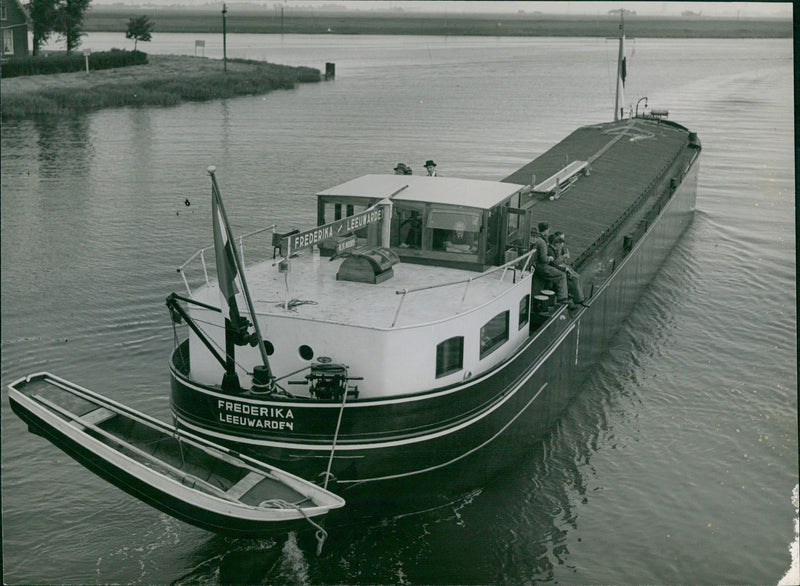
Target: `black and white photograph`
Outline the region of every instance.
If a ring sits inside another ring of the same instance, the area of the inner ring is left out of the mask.
[[[0,0],[0,123],[2,572],[4,584],[280,584],[284,585],[799,584],[794,5],[789,2],[684,2],[385,0]]]

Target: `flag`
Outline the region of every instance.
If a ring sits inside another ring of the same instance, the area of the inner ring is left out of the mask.
[[[627,58],[623,57],[621,63],[621,79],[623,87],[624,87],[626,78],[626,59]]]
[[[237,270],[234,256],[235,252],[229,229],[223,215],[219,199],[219,194],[212,184],[212,214],[214,243],[217,274],[219,283],[221,302],[225,307],[221,307],[224,315],[229,313],[225,310],[235,306],[235,296],[238,292],[235,280],[237,276]]]

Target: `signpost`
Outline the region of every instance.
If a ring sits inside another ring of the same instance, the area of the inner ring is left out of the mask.
[[[227,72],[227,65],[226,42],[226,16],[227,10],[225,4],[223,4],[222,14],[223,20],[223,51],[224,71]]]
[[[83,54],[85,58],[85,64],[86,72],[89,73],[89,62],[88,58],[91,53],[91,49],[84,49]]]

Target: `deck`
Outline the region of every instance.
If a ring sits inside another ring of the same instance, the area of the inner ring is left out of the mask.
[[[391,328],[402,296],[395,292],[405,289],[413,289],[454,282],[462,283],[407,294],[396,323],[397,327],[439,321],[490,302],[513,285],[513,272],[509,270],[501,283],[502,270],[472,281],[467,288],[466,280],[477,277],[479,273],[465,270],[405,263],[395,264],[393,277],[379,284],[370,284],[335,280],[341,260],[330,261],[315,250],[292,259],[292,267],[288,277],[288,296],[283,275],[270,260],[247,268],[247,278],[256,311],[259,315],[280,315],[378,329]],[[216,282],[195,292],[195,299],[215,306],[219,304],[219,291]],[[283,308],[286,299],[294,300],[289,309]],[[465,288],[467,293],[462,304]]]
[[[608,230],[639,197],[686,148],[688,141],[688,130],[673,123],[643,119],[627,119],[621,121],[581,127],[533,161],[502,180],[506,182],[530,184],[535,174],[537,183],[553,175],[573,161],[589,161],[589,174],[581,177],[556,200],[543,199],[533,202],[533,223],[548,221],[552,230],[565,232],[572,258],[576,259]]]

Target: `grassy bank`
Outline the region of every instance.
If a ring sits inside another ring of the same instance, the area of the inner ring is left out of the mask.
[[[198,101],[267,93],[272,90],[293,88],[298,83],[319,81],[321,77],[319,70],[302,67],[291,67],[261,62],[229,59],[227,74],[222,61],[188,56],[162,56],[150,55],[147,64],[110,70],[32,76],[4,79],[0,87],[2,102],[0,106],[3,119],[46,114],[60,115],[109,107],[137,105],[175,105],[185,101]]]
[[[293,34],[360,34],[423,35],[603,37],[618,35],[619,18],[615,16],[552,16],[530,13],[506,15],[384,14],[349,12],[299,12],[288,8],[282,16],[271,7],[263,9],[229,9],[226,18],[227,33]],[[652,17],[632,16],[625,19],[626,34],[631,37],[686,38],[791,38],[793,34],[792,19],[756,19],[668,17]],[[96,6],[87,13],[84,29],[91,32],[125,32],[130,16],[146,15],[156,23],[156,32],[222,33],[222,20],[219,10],[186,8],[157,8]]]

